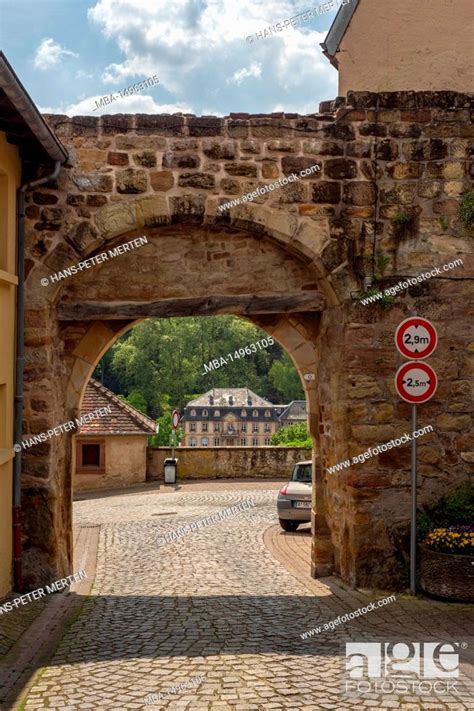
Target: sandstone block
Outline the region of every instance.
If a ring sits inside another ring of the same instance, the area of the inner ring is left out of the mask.
[[[436,420],[436,428],[442,431],[458,431],[460,432],[469,429],[471,422],[471,417],[468,415],[459,415],[445,414],[439,416]]]
[[[377,145],[376,153],[378,160],[389,161],[393,161],[397,159],[399,153],[398,146],[397,142],[391,139],[385,139]]]
[[[253,140],[241,140],[240,143],[240,149],[242,153],[261,154],[261,145],[259,141]]]
[[[184,128],[185,124],[184,117],[180,115],[158,115],[136,114],[136,130],[137,134],[147,134],[147,138],[151,132],[167,136],[180,136],[184,135]]]
[[[362,181],[353,182],[344,184],[343,198],[344,202],[361,206],[372,205],[374,204],[376,196],[376,188],[375,183]]]
[[[346,156],[349,157],[370,158],[372,150],[372,145],[370,142],[362,141],[353,141],[346,144]]]
[[[57,195],[50,193],[37,191],[33,193],[33,202],[38,205],[53,205],[57,203],[58,199]]]
[[[441,181],[431,180],[426,180],[424,181],[420,181],[417,183],[418,191],[418,195],[421,197],[431,199],[438,197],[441,193],[443,189],[443,184]]]
[[[222,135],[224,126],[224,119],[210,116],[204,116],[202,117],[194,117],[188,119],[189,135],[192,136],[217,136]]]
[[[163,168],[169,168],[173,169],[178,168],[198,168],[200,165],[200,157],[196,154],[192,154],[188,153],[175,155],[170,151],[163,154],[162,165]]]
[[[324,172],[326,176],[335,180],[356,178],[358,173],[357,170],[357,165],[356,161],[345,158],[338,158],[336,159],[330,159],[325,162],[324,167]]]
[[[215,160],[233,160],[236,155],[236,149],[235,142],[231,141],[221,142],[211,141],[203,142],[203,153],[207,156]]]
[[[174,179],[172,171],[151,171],[149,172],[151,186],[154,191],[166,191],[172,188],[174,183]]]
[[[316,203],[323,203],[338,204],[341,199],[341,186],[339,182],[322,181],[321,182],[312,184],[312,201]]]
[[[392,184],[388,187],[382,188],[380,191],[380,199],[381,203],[409,204],[414,201],[417,193],[417,182],[412,183]]]
[[[197,188],[210,189],[215,187],[215,180],[214,175],[210,174],[202,173],[182,173],[178,179],[178,186],[183,187],[190,187]]]
[[[107,197],[104,195],[96,195],[92,194],[87,196],[86,204],[89,206],[96,207],[100,207],[107,203]]]
[[[224,169],[229,175],[240,176],[253,177],[257,177],[257,168],[255,164],[242,162],[243,163],[224,163]]]
[[[422,164],[414,162],[401,163],[399,162],[392,166],[387,166],[387,173],[396,180],[405,180],[421,178],[424,171],[424,167]]]
[[[312,139],[312,140],[303,141],[303,152],[315,155],[319,155],[342,156],[344,153],[344,144],[333,141]]]
[[[380,397],[382,395],[382,391],[374,378],[363,375],[355,375],[349,378],[348,395],[351,399]]]
[[[279,170],[278,166],[275,162],[265,161],[262,164],[262,178],[275,178],[279,177]]]
[[[373,406],[372,411],[372,418],[371,418],[373,422],[386,422],[392,420],[394,416],[394,410],[393,406],[389,403],[385,403]]]
[[[284,156],[282,159],[282,170],[285,175],[289,175],[293,173],[299,174],[300,172],[313,166],[318,164],[321,168],[321,162],[312,157],[306,156],[294,157],[296,156]],[[320,171],[316,171],[309,175],[305,176],[300,179],[317,179],[320,174]]]
[[[146,167],[148,168],[155,167],[157,162],[155,153],[152,151],[143,151],[139,153],[134,153],[132,157],[135,165]]]
[[[97,228],[89,222],[81,222],[77,227],[74,234],[70,239],[70,241],[83,256],[90,253],[99,246],[104,243],[104,239],[100,236]]]
[[[72,181],[80,191],[89,192],[111,192],[113,188],[113,180],[111,175],[93,173],[91,174],[72,174]]]
[[[152,196],[142,197],[134,203],[137,219],[137,225],[141,226],[150,227],[162,224],[169,222],[169,213],[167,199],[165,195],[154,195]]]
[[[148,187],[147,178],[147,171],[139,169],[134,169],[131,168],[123,170],[117,171],[116,176],[117,192],[123,194],[134,194],[146,192]]]
[[[222,190],[225,194],[232,195],[240,195],[244,192],[238,180],[230,179],[226,178],[221,180],[220,186]]]
[[[100,209],[95,215],[95,223],[101,235],[108,240],[129,230],[134,229],[136,225],[135,218],[135,214],[131,204],[123,201],[121,202],[107,205]]]
[[[120,150],[146,149],[157,150],[164,150],[167,144],[164,138],[153,136],[134,136],[120,135],[115,138],[116,148]]]

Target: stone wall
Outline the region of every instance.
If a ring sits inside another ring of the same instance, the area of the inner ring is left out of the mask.
[[[252,478],[289,479],[295,462],[311,459],[311,450],[297,448],[271,447],[256,448],[246,447],[180,447],[176,449],[176,456],[178,460],[178,479],[189,479]],[[164,459],[171,456],[169,448],[147,447],[147,480],[164,480],[163,467]]]
[[[108,435],[103,438],[105,450],[105,472],[101,474],[75,470],[73,485],[74,491],[81,491],[114,488],[119,488],[146,481],[146,453],[148,437],[143,435]],[[76,443],[82,439],[90,442],[91,437],[76,437]]]
[[[50,123],[67,147],[71,158],[55,183],[27,194],[27,289],[24,433],[36,434],[78,415],[83,389],[98,360],[120,334],[144,317],[238,313],[258,324],[286,349],[301,375],[316,374],[316,380],[304,381],[310,432],[322,462],[315,464],[313,575],[338,571],[348,583],[362,585],[404,585],[407,569],[402,541],[409,517],[409,449],[404,446],[337,474],[325,475],[325,468],[408,430],[410,409],[394,395],[393,379],[400,360],[392,343],[396,326],[413,309],[435,322],[441,340],[430,361],[439,374],[439,392],[419,413],[420,426],[431,423],[436,431],[420,440],[419,502],[434,501],[467,477],[473,456],[470,386],[473,369],[473,235],[458,218],[460,196],[472,187],[472,97],[452,92],[348,93],[347,98],[323,105],[321,114],[232,115],[228,117],[156,116],[49,117]],[[23,473],[25,565],[36,582],[62,577],[71,563],[71,443],[68,434],[25,452]],[[463,258],[464,266],[401,292],[391,304],[360,305],[362,287],[378,276],[383,287],[456,259]],[[42,286],[41,279],[144,233],[150,243],[135,251],[84,269],[80,274]],[[222,212],[218,205],[316,163],[321,171]]]

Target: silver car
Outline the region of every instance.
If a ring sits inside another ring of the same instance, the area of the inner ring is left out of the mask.
[[[290,481],[279,492],[277,502],[277,509],[280,525],[284,531],[295,531],[301,523],[311,522],[312,479],[312,463],[310,460],[297,463],[294,467]]]

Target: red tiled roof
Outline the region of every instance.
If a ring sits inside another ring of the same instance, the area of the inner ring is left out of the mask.
[[[156,425],[154,421],[117,397],[114,393],[92,378],[86,387],[81,408],[81,416],[105,406],[110,406],[112,411],[110,415],[106,415],[93,420],[80,426],[78,430],[78,434],[97,435],[135,435],[139,434],[148,435],[156,433]]]

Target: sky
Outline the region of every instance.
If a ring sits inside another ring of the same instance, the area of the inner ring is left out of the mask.
[[[96,116],[105,113],[187,113],[222,116],[234,112],[264,113],[284,111],[304,114],[318,112],[319,102],[337,97],[337,72],[323,55],[320,46],[336,14],[335,9],[271,34],[268,28],[297,14],[322,5],[322,0],[172,0],[0,0],[0,46],[35,103],[43,113]],[[130,96],[118,97],[118,91],[155,75],[160,83]],[[100,97],[114,93],[116,98],[109,106],[97,107]]]

